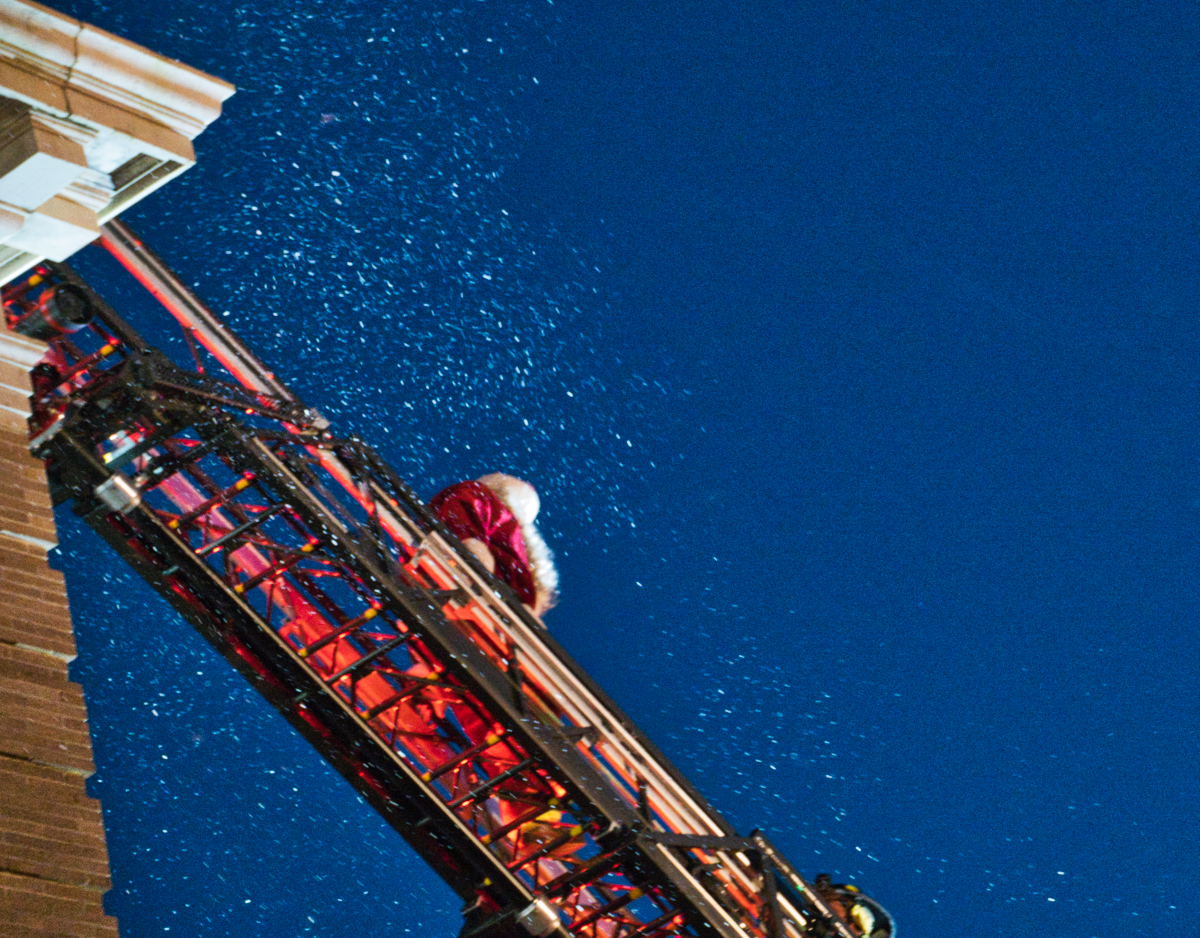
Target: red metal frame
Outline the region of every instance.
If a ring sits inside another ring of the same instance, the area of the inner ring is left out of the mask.
[[[377,805],[395,803],[398,781],[428,801],[428,813],[401,831],[431,854],[429,828],[470,847],[471,865],[493,872],[473,877],[452,858],[439,860],[456,887],[477,897],[477,932],[501,929],[535,908],[552,919],[549,929],[586,938],[654,938],[715,933],[728,938],[801,938],[819,931],[851,938],[857,935],[765,842],[741,840],[549,637],[540,624],[443,529],[381,459],[357,441],[338,440],[237,343],[194,328],[193,312],[175,296],[173,312],[245,387],[245,391],[164,365],[110,309],[84,335],[59,338],[38,382],[33,438],[78,503],[91,505],[90,522],[266,691]],[[3,297],[14,314],[62,271],[47,265]],[[358,758],[353,747],[387,755]]]

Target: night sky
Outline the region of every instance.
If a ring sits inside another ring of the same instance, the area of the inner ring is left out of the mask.
[[[761,825],[803,871],[853,880],[891,909],[905,938],[1169,935],[1197,930],[1197,772],[1200,467],[1200,327],[1196,299],[1200,17],[1185,3],[611,2],[151,2],[77,2],[58,8],[236,83],[223,117],[197,141],[200,164],[126,218],[309,403],[376,446],[421,494],[491,470],[514,471],[543,491],[543,528],[559,555],[564,601],[547,618],[552,631],[741,832]],[[206,645],[65,510],[60,531],[81,653],[72,670],[87,690],[116,886],[107,901],[126,938],[182,932],[192,936],[453,936],[459,901]],[[77,264],[133,322],[178,354],[183,347],[124,274],[95,252]]]

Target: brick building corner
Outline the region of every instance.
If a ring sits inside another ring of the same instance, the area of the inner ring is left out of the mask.
[[[76,651],[63,576],[48,565],[46,553],[57,539],[43,465],[28,452],[29,368],[42,356],[45,344],[0,330],[0,924],[4,938],[54,935],[117,936],[116,920],[104,914],[101,898],[111,885],[100,805],[86,794],[85,782],[94,769],[82,689],[68,678],[68,666]]]

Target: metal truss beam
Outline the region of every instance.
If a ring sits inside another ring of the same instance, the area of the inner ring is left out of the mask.
[[[857,938],[855,927],[841,918],[761,835],[741,839],[501,584],[450,535],[392,469],[362,441],[334,437],[326,421],[287,391],[127,228],[107,231],[105,239],[235,380],[224,379],[176,365],[146,342],[66,266],[46,264],[3,294],[9,321],[17,321],[64,283],[86,293],[96,317],[83,331],[58,337],[36,373],[32,449],[47,462],[56,499],[66,501],[268,699],[469,904],[464,935],[553,934],[578,938],[801,938],[820,935]]]

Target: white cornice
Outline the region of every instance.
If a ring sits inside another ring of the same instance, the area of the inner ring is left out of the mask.
[[[95,101],[132,113],[192,140],[220,115],[222,102],[234,93],[234,86],[189,66],[167,58],[97,28],[27,0],[0,0],[0,61],[27,74],[29,81],[9,81],[5,94],[63,116],[102,126],[113,126],[103,113],[95,113]]]
[[[192,140],[220,115],[223,101],[235,92],[231,84],[29,0],[0,0],[0,175],[9,182],[0,191],[0,282],[8,281],[47,257],[61,261],[97,237],[99,224],[120,213],[195,164]],[[115,186],[113,173],[125,181]]]

